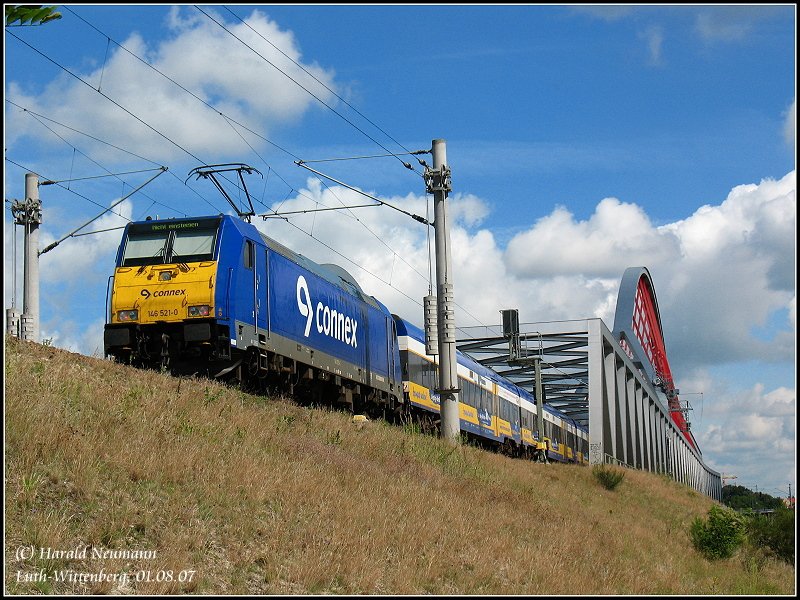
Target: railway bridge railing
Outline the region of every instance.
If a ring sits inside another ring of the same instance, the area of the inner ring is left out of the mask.
[[[670,412],[654,387],[634,364],[600,319],[587,319],[587,323],[589,390],[588,396],[590,464],[604,462],[610,457],[635,468],[665,474],[719,501],[722,497],[721,475],[706,465],[699,450],[689,443],[670,416]]]

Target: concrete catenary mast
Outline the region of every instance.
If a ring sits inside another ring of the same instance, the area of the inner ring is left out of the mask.
[[[447,165],[445,139],[432,140],[433,168],[426,170],[427,191],[434,195],[434,220],[437,292],[437,320],[439,360],[439,381],[441,432],[442,438],[457,443],[460,438],[457,367],[452,265],[450,246],[449,224],[447,219],[446,198],[451,189],[450,169]]]
[[[7,312],[7,327],[9,332],[15,333],[15,329],[19,329],[19,335],[22,339],[38,342],[40,336],[39,313],[40,304],[39,295],[39,227],[42,221],[42,208],[38,189],[39,183],[37,174],[27,173],[25,179],[25,201],[14,201],[12,205],[12,214],[14,218],[14,225],[24,225],[24,267],[23,312],[21,319],[21,328],[16,324],[16,306]],[[15,278],[15,270],[11,275]]]

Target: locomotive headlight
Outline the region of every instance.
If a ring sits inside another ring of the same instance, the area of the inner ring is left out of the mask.
[[[138,321],[138,310],[128,310],[118,311],[117,315],[119,322]]]
[[[207,317],[211,313],[211,309],[209,305],[198,305],[194,306],[188,306],[188,313],[189,317]]]

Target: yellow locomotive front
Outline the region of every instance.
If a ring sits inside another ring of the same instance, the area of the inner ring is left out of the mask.
[[[220,220],[216,218],[138,222],[128,226],[119,249],[110,297],[108,321],[105,328],[105,353],[120,360],[144,363],[167,363],[172,356],[194,342],[198,351],[211,340],[215,306],[215,285],[217,266],[214,256]]]

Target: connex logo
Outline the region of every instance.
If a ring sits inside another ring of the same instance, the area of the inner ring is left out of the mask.
[[[307,317],[307,321],[304,334],[308,338],[313,318],[313,310],[307,283],[303,276],[299,276],[297,282],[297,300],[299,312],[304,316]],[[300,296],[302,292],[303,297]]]
[[[303,275],[297,278],[296,293],[297,303],[300,314],[306,318],[304,335],[308,338],[311,330],[312,322],[315,322],[317,332],[356,348],[357,344],[356,334],[358,327],[358,321],[320,302],[314,307],[310,297],[309,287]]]
[[[151,294],[147,289],[142,289],[139,294],[148,300],[152,294],[153,297],[158,297],[177,296],[186,295],[186,289],[181,289],[157,290]]]

